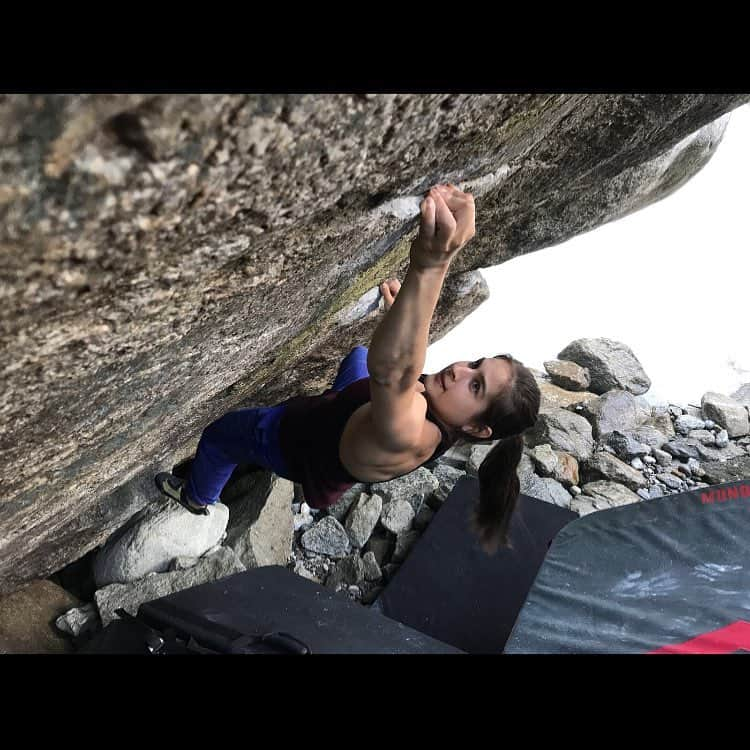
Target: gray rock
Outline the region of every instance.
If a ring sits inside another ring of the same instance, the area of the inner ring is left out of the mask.
[[[614,430],[605,434],[602,439],[603,444],[612,448],[616,456],[623,460],[630,460],[648,455],[651,450],[649,446],[633,438],[630,434],[622,432],[618,430]]]
[[[718,429],[718,428],[714,421],[709,419],[705,419],[707,420],[704,420],[704,426],[706,430],[709,430]]]
[[[76,637],[83,633],[95,630],[100,626],[101,622],[95,603],[92,602],[70,610],[56,619],[55,624],[59,630],[72,636]]]
[[[598,439],[607,433],[616,430],[623,432],[633,430],[641,424],[644,418],[643,413],[632,394],[624,390],[611,390],[598,398],[590,400],[577,407],[577,412],[590,421],[594,437]]]
[[[704,446],[698,442],[697,449],[700,459],[706,461],[724,461],[743,456],[745,453],[744,449],[730,441],[725,448],[720,449],[710,446]]]
[[[553,384],[568,390],[575,391],[584,391],[588,389],[591,381],[588,369],[570,361],[551,360],[543,363],[544,368],[549,374]]]
[[[397,534],[410,529],[415,516],[413,505],[406,500],[397,498],[384,503],[381,514],[380,521],[384,528],[393,533]]]
[[[597,395],[589,391],[575,391],[567,390],[535,375],[536,381],[540,391],[540,412],[546,412],[553,408],[564,408],[572,411],[576,405],[584,403],[589,400],[597,398]]]
[[[189,512],[172,500],[153,504],[140,513],[110,538],[94,559],[93,569],[96,586],[102,588],[111,583],[125,583],[139,579],[152,572],[167,572],[170,563],[175,557],[186,556],[199,557],[218,542],[226,530],[230,512],[226,505],[218,503],[209,508],[209,516],[199,516]]]
[[[304,562],[300,560],[295,563],[293,572],[302,577],[322,585],[325,576],[319,576],[314,570],[310,570],[304,563]]]
[[[682,415],[676,419],[674,423],[675,430],[683,436],[687,436],[691,430],[702,430],[705,426],[704,420],[690,415]]]
[[[707,462],[702,465],[705,473],[704,477],[709,484],[720,484],[740,480],[747,480],[750,476],[750,455],[744,455],[721,462]]]
[[[581,494],[571,500],[570,506],[570,510],[579,514],[581,517],[593,512],[611,507],[611,506],[600,499]]]
[[[648,488],[649,495],[649,499],[657,499],[664,496],[663,488],[657,484],[652,486]]]
[[[685,483],[672,474],[661,473],[656,475],[657,480],[659,481],[667,487],[671,489],[678,490],[682,489]]]
[[[574,457],[562,451],[554,451],[549,445],[545,444],[536,447],[529,451],[529,455],[536,465],[540,475],[544,477],[550,477],[568,488],[578,483],[579,479],[579,465]]]
[[[294,531],[296,531],[309,528],[315,521],[315,517],[312,510],[305,501],[301,503],[293,503],[292,506]]]
[[[704,476],[705,473],[696,459],[690,458],[687,463],[690,470],[693,475],[701,477]]]
[[[654,449],[654,455],[655,459],[659,466],[666,467],[670,466],[672,461],[673,456],[669,452],[658,449]]]
[[[361,493],[360,498],[352,507],[347,517],[344,525],[349,537],[352,546],[359,548],[364,547],[371,535],[381,515],[383,504],[382,498],[376,494],[369,496],[365,493]]]
[[[630,461],[630,465],[637,471],[642,471],[645,469],[645,465],[640,458],[635,458]]]
[[[722,429],[716,434],[715,439],[715,444],[718,449],[725,448],[729,445],[729,437],[727,429]]]
[[[750,420],[747,409],[742,404],[727,396],[713,392],[706,392],[701,399],[701,407],[704,414],[726,430],[730,439],[750,434]]]
[[[682,439],[678,438],[669,441],[662,446],[662,449],[674,457],[684,461],[690,458],[700,459],[701,455],[699,451],[699,447],[703,447],[698,441],[694,441],[690,439]]]
[[[246,402],[272,404],[326,386],[353,341],[369,340],[374,321],[355,320],[343,328],[334,319],[375,284],[366,276],[381,264],[405,268],[422,190],[444,165],[446,180],[467,177],[481,204],[483,229],[455,260],[450,277],[555,244],[666,196],[705,164],[721,139],[712,119],[748,100],[747,94],[676,94],[589,96],[554,94],[319,96],[282,93],[265,95],[174,95],[61,96],[42,102],[38,96],[11,95],[0,101],[4,218],[5,297],[4,361],[14,364],[5,374],[3,424],[9,426],[1,485],[10,490],[0,524],[0,539],[14,538],[0,557],[0,591],[80,558],[149,501],[155,467],[190,456],[207,418]],[[108,136],[100,125],[123,111],[141,118],[154,147],[146,160]],[[456,295],[441,296],[429,333],[437,339],[473,308]],[[41,468],[53,480],[41,486],[38,470],[19,472],[21,466]],[[128,399],[111,398],[115,382],[127,388]],[[66,200],[46,199],[63,185]],[[63,310],[62,330],[50,310]],[[54,237],[54,253],[41,247]],[[211,336],[200,328],[211,322]]]
[[[649,465],[647,466],[652,466],[657,463],[656,458],[650,455],[648,456],[644,456],[642,460],[644,464]],[[667,461],[670,462],[672,457],[664,452],[661,452],[667,457]]]
[[[640,497],[645,500],[649,500],[650,499],[650,495],[648,489],[644,488],[641,488],[636,491],[636,494]]]
[[[569,490],[572,496],[576,497],[583,493],[582,492],[581,488],[575,485],[571,487],[570,486]]]
[[[469,443],[462,442],[451,447],[437,459],[437,464],[442,465],[446,464],[454,468],[464,471],[470,455],[473,446]]]
[[[363,562],[358,553],[353,553],[338,562],[329,576],[326,580],[325,586],[334,590],[338,590],[341,588],[362,583],[365,579],[365,570]]]
[[[588,496],[604,503],[609,507],[616,507],[622,505],[638,502],[641,499],[636,494],[621,484],[605,480],[588,482],[582,486],[583,494],[581,497]]]
[[[337,520],[342,523],[346,517],[351,507],[360,497],[363,492],[367,492],[367,485],[363,483],[357,483],[343,493],[337,502],[326,509],[326,515],[332,516]]]
[[[194,566],[200,561],[201,557],[191,557],[181,556],[173,559],[168,566],[168,572],[186,570]],[[213,552],[217,551],[215,548]]]
[[[622,484],[634,491],[646,485],[646,480],[641,473],[619,459],[604,452],[597,452],[581,464],[581,478],[583,482],[591,482],[602,479]]]
[[[300,537],[300,544],[307,550],[335,558],[344,557],[350,550],[350,541],[346,529],[332,516],[326,516],[316,523]]]
[[[141,603],[154,600],[182,590],[244,571],[245,567],[231,548],[223,547],[216,553],[201,559],[199,563],[187,570],[167,573],[153,573],[135,582],[126,584],[112,584],[96,591],[94,597],[101,619],[102,624],[105,628],[116,617],[115,610],[122,607],[131,614],[135,615]]]
[[[382,572],[375,556],[374,552],[370,551],[363,555],[362,560],[364,577],[366,581],[379,581],[382,577]]]
[[[363,550],[365,554],[372,552],[378,565],[382,568],[384,564],[389,563],[395,546],[395,535],[380,533],[376,532],[369,540]]]
[[[661,433],[669,438],[675,435],[675,430],[671,415],[668,406],[664,405],[654,405],[651,409],[651,415],[649,419],[644,422],[643,426],[650,426],[655,428]]]
[[[562,484],[551,478],[543,478],[535,477],[532,481],[522,492],[530,496],[546,502],[566,508],[570,506],[571,496]]]
[[[443,503],[453,489],[455,485],[466,473],[465,471],[458,469],[448,464],[437,464],[433,471],[433,475],[438,483],[438,487],[427,499],[427,503],[434,509],[438,509]],[[422,509],[426,506],[422,504]]]
[[[552,409],[548,412],[540,413],[535,425],[524,433],[524,440],[528,446],[532,447],[546,443],[558,450],[563,451],[571,455],[579,461],[588,457],[593,453],[594,443],[591,424],[583,417],[563,409]]]
[[[292,543],[294,536],[294,521],[292,507],[294,492],[293,482],[271,474],[271,481],[259,494],[245,497],[238,503],[233,503],[230,512],[230,518],[225,545],[235,551],[247,569],[271,565],[285,566],[292,557]]]
[[[710,430],[704,429],[696,429],[689,432],[687,436],[695,440],[698,440],[701,444],[711,446],[716,444],[716,436]]]
[[[558,461],[557,456],[549,444],[543,444],[537,446],[529,451],[529,456],[534,463],[537,471],[543,476],[552,476],[558,465]]]
[[[558,359],[572,361],[582,367],[587,368],[590,374],[590,390],[595,393],[602,394],[613,389],[619,389],[638,395],[648,392],[651,382],[631,349],[623,343],[606,338],[583,338],[572,342],[557,354]]]
[[[517,470],[517,474],[521,487],[525,486],[535,475],[534,464],[530,457],[524,453],[521,457]]]
[[[434,474],[424,467],[420,467],[405,475],[384,483],[375,483],[371,485],[371,492],[380,496],[385,504],[395,500],[404,500],[410,503],[416,515],[425,499],[439,489],[439,483]]]
[[[393,553],[392,560],[393,563],[399,563],[403,562],[418,539],[420,535],[418,531],[412,530],[402,532],[397,535],[395,548]]]
[[[472,446],[469,459],[466,465],[466,473],[472,476],[477,476],[479,468],[486,457],[499,441],[494,441],[489,444],[476,444]]]
[[[625,433],[628,435],[628,436],[640,443],[648,446],[653,449],[660,448],[669,440],[668,436],[659,429],[649,425],[641,425]]]

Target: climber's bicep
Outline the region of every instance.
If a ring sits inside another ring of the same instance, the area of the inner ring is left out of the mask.
[[[424,427],[427,404],[426,400],[416,389],[415,379],[410,375],[400,376],[376,376],[371,373],[369,382],[370,386],[370,412],[368,416],[369,425],[373,432],[373,437],[384,450],[397,452],[417,448],[421,443]]]

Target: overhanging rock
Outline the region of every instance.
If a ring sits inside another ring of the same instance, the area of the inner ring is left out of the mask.
[[[202,428],[226,411],[245,405],[265,405],[330,384],[339,361],[356,344],[367,343],[379,318],[361,301],[386,277],[405,273],[420,193],[434,182],[450,181],[472,189],[478,202],[477,236],[457,258],[432,324],[432,342],[487,297],[471,272],[562,241],[664,197],[701,168],[714,152],[727,121],[721,116],[749,99],[749,95],[533,95],[462,95],[0,96],[0,207],[2,390],[0,397],[2,503],[0,507],[0,594],[55,571],[99,544],[154,498],[153,475],[192,455]],[[364,316],[350,315],[359,303]]]

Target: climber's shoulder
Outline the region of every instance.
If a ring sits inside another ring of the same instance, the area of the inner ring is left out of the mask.
[[[345,468],[354,476],[366,481],[380,481],[405,473],[420,465],[431,456],[441,439],[440,431],[435,424],[426,419],[427,403],[422,393],[425,387],[420,383],[377,380],[370,376],[370,401],[360,406],[349,418],[341,437],[339,448],[339,456]]]

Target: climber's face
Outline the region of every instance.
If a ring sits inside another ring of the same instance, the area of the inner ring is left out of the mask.
[[[510,383],[512,376],[512,365],[507,359],[482,358],[472,362],[464,361],[453,363],[437,373],[428,375],[424,380],[425,392],[431,409],[439,419],[456,429],[462,429],[476,438],[489,439],[492,433],[491,428],[480,423],[479,416],[484,413],[491,403]]]

